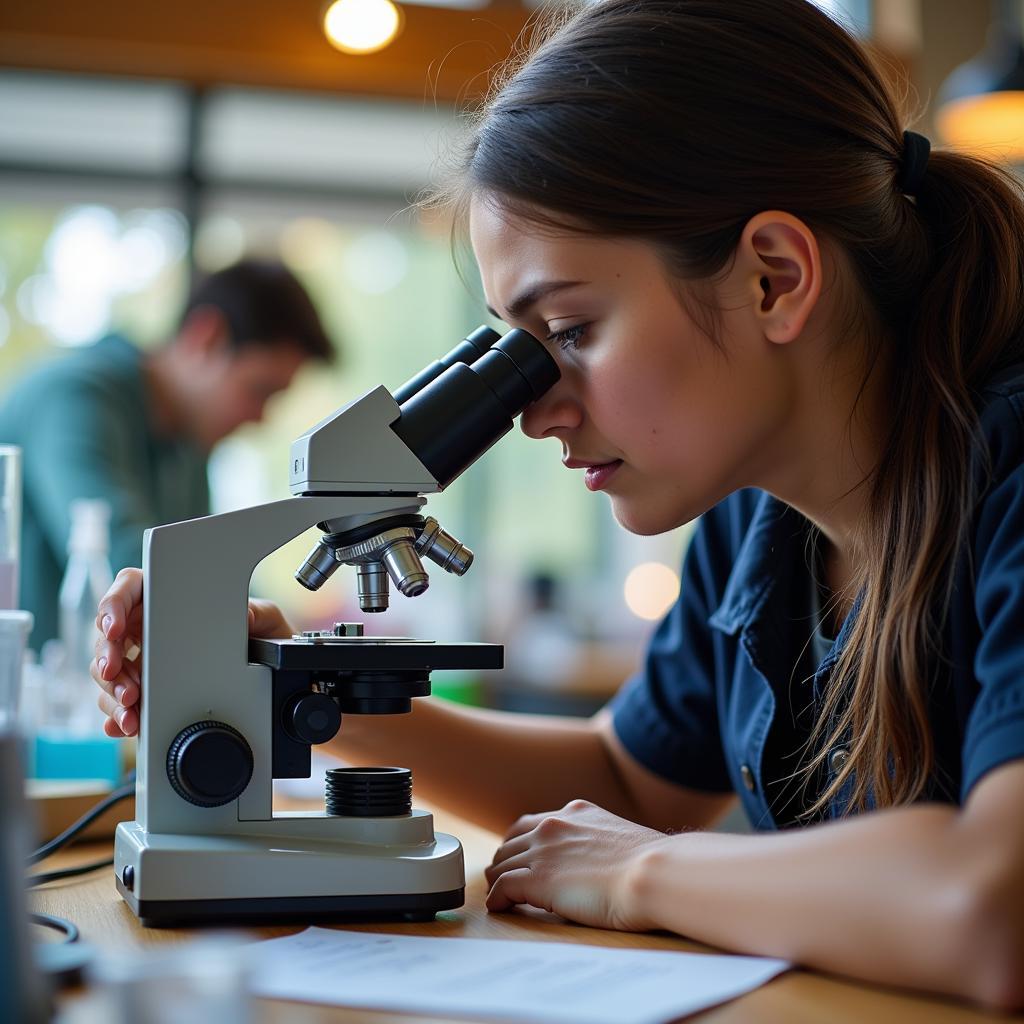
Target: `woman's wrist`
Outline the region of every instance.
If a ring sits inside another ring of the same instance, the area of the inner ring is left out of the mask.
[[[621,900],[624,910],[623,917],[629,921],[631,930],[644,931],[666,928],[664,911],[666,902],[673,897],[668,888],[668,880],[671,876],[669,866],[673,856],[672,846],[679,841],[679,836],[666,836],[637,848],[625,865],[622,876]]]

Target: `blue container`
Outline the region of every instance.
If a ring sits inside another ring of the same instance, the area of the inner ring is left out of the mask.
[[[30,776],[39,779],[99,779],[116,786],[122,774],[121,748],[123,741],[100,734],[74,734],[61,731],[44,729],[35,735],[31,759]]]

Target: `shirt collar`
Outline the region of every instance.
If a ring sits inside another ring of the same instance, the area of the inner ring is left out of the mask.
[[[803,557],[809,523],[801,514],[765,491],[755,509],[754,514],[735,559],[721,602],[709,620],[710,625],[726,633],[734,634],[751,623],[765,601],[780,573],[791,575],[797,571]]]

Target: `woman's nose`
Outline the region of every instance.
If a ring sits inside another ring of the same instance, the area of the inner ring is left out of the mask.
[[[521,429],[526,436],[536,439],[557,435],[559,431],[576,429],[582,421],[582,409],[578,402],[569,392],[563,380],[557,383],[543,396],[524,410],[520,420]]]

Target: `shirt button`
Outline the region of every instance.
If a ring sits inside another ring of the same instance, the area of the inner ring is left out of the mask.
[[[743,783],[745,787],[749,792],[753,792],[756,786],[756,782],[754,774],[751,767],[745,763],[740,766],[740,772]]]
[[[831,751],[829,755],[829,769],[832,774],[838,774],[844,767],[849,757],[849,752],[847,748],[839,747]]]

